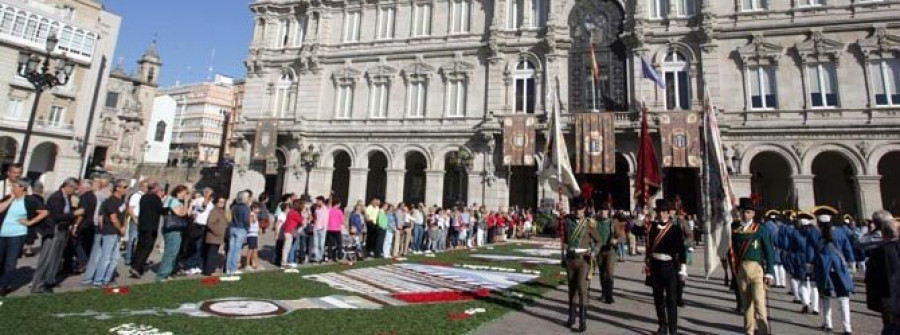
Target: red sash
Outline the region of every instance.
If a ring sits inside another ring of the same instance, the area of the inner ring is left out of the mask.
[[[666,227],[666,228],[661,231],[654,240],[650,250],[647,251],[647,257],[650,257],[650,255],[656,248],[658,244],[666,234],[672,226],[673,224],[669,223]]]

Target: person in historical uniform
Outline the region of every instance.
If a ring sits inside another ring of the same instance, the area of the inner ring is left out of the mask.
[[[794,237],[797,232],[796,212],[792,210],[786,210],[782,212],[782,219],[784,223],[780,228],[775,241],[776,253],[779,253],[782,263],[782,267],[785,271],[786,275],[790,277],[789,281],[790,287],[788,294],[793,296],[793,300],[796,304],[801,302],[799,291],[800,278],[796,270],[798,262],[796,262],[793,244]]]
[[[563,263],[567,271],[568,295],[569,300],[568,319],[565,325],[570,328],[575,324],[576,314],[576,294],[578,298],[579,326],[576,331],[583,333],[586,329],[586,322],[588,298],[588,277],[592,257],[591,249],[592,245],[599,245],[601,241],[596,222],[586,215],[586,205],[583,199],[575,198],[572,203],[575,213],[567,216],[564,237],[566,250]]]
[[[806,212],[798,212],[798,220],[800,225],[794,238],[794,242],[799,251],[796,255],[798,277],[800,281],[799,291],[802,307],[800,312],[806,314],[810,312],[815,315],[819,315],[819,294],[817,285],[814,284],[815,280],[812,265],[815,247],[821,239],[821,233],[814,223],[814,216]]]
[[[770,239],[773,243],[773,247],[775,251],[773,256],[774,262],[774,276],[775,280],[774,287],[779,288],[784,288],[786,284],[786,277],[780,250],[781,245],[778,242],[779,235],[784,226],[781,213],[777,210],[770,210],[765,213],[765,223],[770,235]]]
[[[678,225],[681,230],[683,236],[685,252],[685,265],[693,265],[693,255],[695,240],[694,234],[686,218],[686,214],[682,208],[674,208],[670,210],[670,217],[674,224]],[[685,303],[683,297],[686,281],[679,281],[677,289],[677,306],[684,307]]]
[[[850,294],[854,292],[853,278],[850,269],[855,259],[847,229],[842,224],[832,221],[838,216],[838,212],[832,208],[825,206],[821,206],[814,210],[819,227],[822,232],[822,237],[818,244],[813,247],[815,254],[812,262],[818,290],[821,295],[824,319],[822,329],[830,333],[833,329],[831,299],[836,296],[839,303],[844,334],[852,334],[850,302]]]
[[[597,230],[600,237],[600,242],[597,247],[598,251],[596,261],[602,292],[601,300],[607,304],[612,304],[614,301],[613,294],[614,274],[616,263],[616,255],[615,250],[619,239],[622,238],[615,229],[611,215],[611,210],[607,202],[601,203],[600,213],[597,222]]]
[[[774,282],[774,251],[771,236],[766,226],[754,220],[756,212],[750,198],[741,198],[739,202],[740,220],[737,228],[732,231],[731,254],[734,260],[735,271],[744,314],[744,327],[746,334],[751,335],[755,334],[758,327],[765,334],[770,334],[766,301],[766,287]]]
[[[652,287],[659,327],[657,333],[661,335],[677,334],[677,322],[678,318],[677,303],[677,295],[678,283],[686,280],[687,274],[685,262],[686,258],[686,252],[683,234],[680,227],[672,221],[671,214],[672,205],[667,201],[658,198],[656,202],[657,219],[651,223],[648,235],[648,243],[645,261],[649,270],[648,279],[648,284]]]

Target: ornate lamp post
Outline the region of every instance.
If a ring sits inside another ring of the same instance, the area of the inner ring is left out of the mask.
[[[59,41],[52,31],[46,42],[46,54],[36,53],[32,53],[28,51],[20,51],[18,59],[18,69],[17,74],[26,79],[34,86],[35,92],[35,97],[22,145],[18,162],[24,164],[26,154],[28,150],[30,139],[32,133],[41,95],[43,91],[51,89],[54,87],[64,85],[69,81],[73,73],[76,64],[64,56],[57,58],[53,56],[53,52],[56,48]],[[50,64],[53,59],[57,60],[54,71],[50,69]]]
[[[310,199],[309,190],[309,181],[311,170],[317,165],[321,155],[320,152],[316,151],[314,146],[311,143],[306,149],[301,152],[300,157],[300,164],[306,172],[306,177],[304,193],[303,195],[304,199]]]
[[[455,152],[451,152],[449,158],[449,162],[457,171],[459,180],[457,200],[457,205],[465,206],[466,202],[463,191],[464,188],[465,178],[472,169],[474,161],[474,156],[461,145]]]

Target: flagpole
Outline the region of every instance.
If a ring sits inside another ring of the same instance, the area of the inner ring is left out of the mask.
[[[709,150],[708,141],[710,113],[713,113],[711,105],[711,99],[704,79],[704,86],[705,100],[703,118],[703,134],[701,137],[702,144],[704,149],[701,167],[701,171],[703,180],[701,184],[701,189],[703,209],[703,216],[702,220],[704,229],[704,240],[706,241],[704,247],[707,255],[712,251],[710,248],[711,229],[710,220],[710,183],[708,167],[709,161]],[[709,275],[711,267],[711,258],[707,256],[704,259],[705,272]]]
[[[562,208],[562,176],[560,160],[559,161],[558,156],[556,160],[557,166],[556,168],[558,185],[557,189],[558,193],[557,210],[558,214],[558,225],[561,232],[560,237],[562,258],[565,258],[566,245],[565,241],[566,231],[565,223]],[[554,128],[551,137],[555,136],[556,132],[559,128],[558,102],[559,86],[559,79],[557,75],[555,79],[556,92],[553,96],[552,103],[552,123]],[[553,159],[553,151],[559,151],[549,147],[550,149],[550,157],[546,157],[545,159]],[[558,145],[557,143],[553,143],[553,145]]]

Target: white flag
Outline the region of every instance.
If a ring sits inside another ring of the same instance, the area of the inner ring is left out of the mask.
[[[579,196],[581,192],[574,174],[569,158],[568,149],[561,128],[559,114],[559,108],[557,108],[557,102],[552,98],[553,94],[548,94],[552,100],[552,112],[546,138],[548,139],[547,146],[544,152],[549,154],[551,157],[540,157],[538,161],[542,163],[540,177],[541,181],[548,180],[551,186],[555,188],[562,187],[563,195],[570,198]]]

